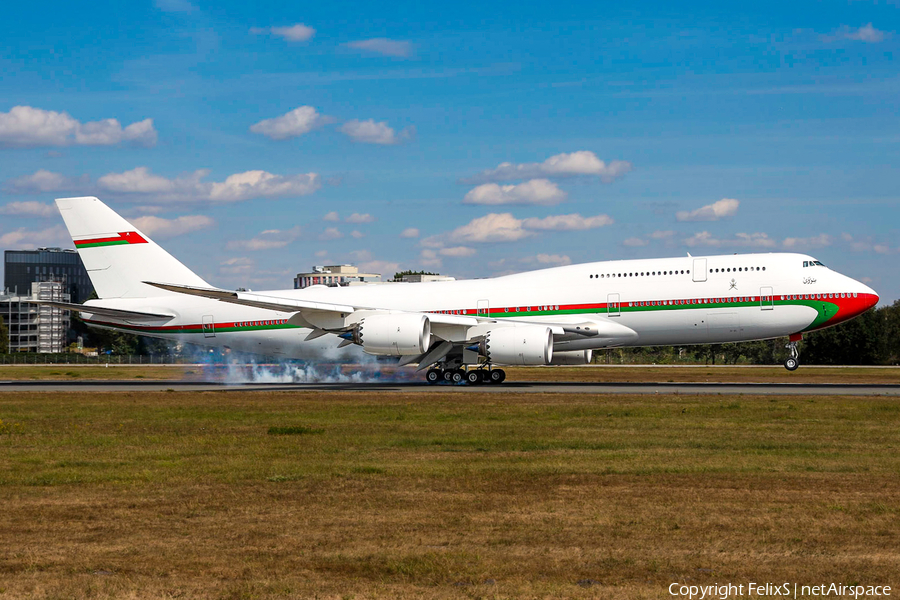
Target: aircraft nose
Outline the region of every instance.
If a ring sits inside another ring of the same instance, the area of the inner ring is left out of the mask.
[[[873,307],[879,302],[880,298],[878,294],[873,290],[866,286],[867,292],[864,293],[865,299],[865,309],[867,310]]]
[[[860,282],[856,282],[859,291],[857,292],[858,296],[857,315],[875,306],[879,302],[880,298],[878,294],[870,287]]]

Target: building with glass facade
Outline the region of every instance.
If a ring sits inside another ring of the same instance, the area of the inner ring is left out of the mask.
[[[4,255],[4,287],[7,294],[26,296],[31,295],[33,282],[57,282],[62,284],[64,293],[68,295],[73,303],[81,303],[88,299],[93,292],[93,287],[77,251],[69,249],[51,248],[39,248],[35,250],[5,250]]]

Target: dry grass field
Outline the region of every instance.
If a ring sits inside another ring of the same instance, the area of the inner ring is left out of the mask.
[[[739,382],[826,383],[883,383],[900,384],[900,367],[889,368],[873,367],[801,367],[798,371],[789,372],[780,366],[762,367],[720,366],[680,366],[676,367],[638,366],[632,367],[594,365],[581,367],[507,367],[509,381],[551,382],[556,381],[590,382]],[[7,380],[170,380],[221,381],[238,372],[252,370],[239,367],[183,365],[135,365],[131,366],[77,365],[0,365],[0,381]],[[396,372],[398,381],[422,381],[422,373],[416,374],[412,368],[398,369],[391,365],[381,367],[380,372],[381,380],[391,380]],[[375,371],[374,365],[328,365],[318,369],[326,374],[363,372],[370,373]]]
[[[900,402],[885,397],[609,396],[563,394],[449,394],[438,389],[428,393],[205,392],[53,395],[44,393],[0,394],[0,598],[217,598],[667,598],[669,583],[833,582],[900,585]]]

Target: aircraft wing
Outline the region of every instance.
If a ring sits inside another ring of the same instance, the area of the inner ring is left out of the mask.
[[[297,324],[327,331],[342,331],[347,329],[364,316],[378,313],[395,312],[406,312],[377,307],[346,305],[294,299],[211,288],[203,288],[153,282],[143,282],[149,285],[165,290],[213,299],[229,303],[283,312],[295,313],[295,318],[290,319]],[[493,321],[482,317],[427,313],[430,321],[434,324],[453,326],[469,327],[477,325],[484,320]]]
[[[207,298],[229,303],[288,313],[292,313],[289,323],[313,329],[306,339],[314,339],[328,333],[342,334],[351,331],[366,317],[387,314],[410,314],[410,312],[383,307],[345,305],[210,288],[204,288],[154,282],[143,282],[149,285],[170,291]],[[576,315],[551,318],[517,319],[512,318],[496,319],[481,315],[450,315],[441,313],[421,312],[430,320],[432,333],[439,339],[457,346],[480,340],[491,330],[500,327],[540,325],[549,327],[557,341],[568,341],[588,338],[596,341],[602,346],[619,345],[638,336],[635,331],[610,319],[600,318],[586,318]]]
[[[90,305],[77,304],[55,301],[31,300],[31,303],[51,306],[65,310],[79,312],[127,321],[168,321],[176,316],[173,314],[150,313],[110,308]]]

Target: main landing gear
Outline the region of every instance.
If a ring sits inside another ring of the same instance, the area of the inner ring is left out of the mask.
[[[788,349],[790,354],[783,364],[788,371],[794,371],[800,366],[799,355],[799,351],[797,347],[797,342],[800,341],[792,338],[785,347]]]
[[[506,377],[505,371],[501,369],[486,368],[468,369],[461,368],[453,369],[447,369],[431,368],[426,373],[425,379],[428,384],[432,385],[441,383],[479,385],[481,384],[502,383]]]

